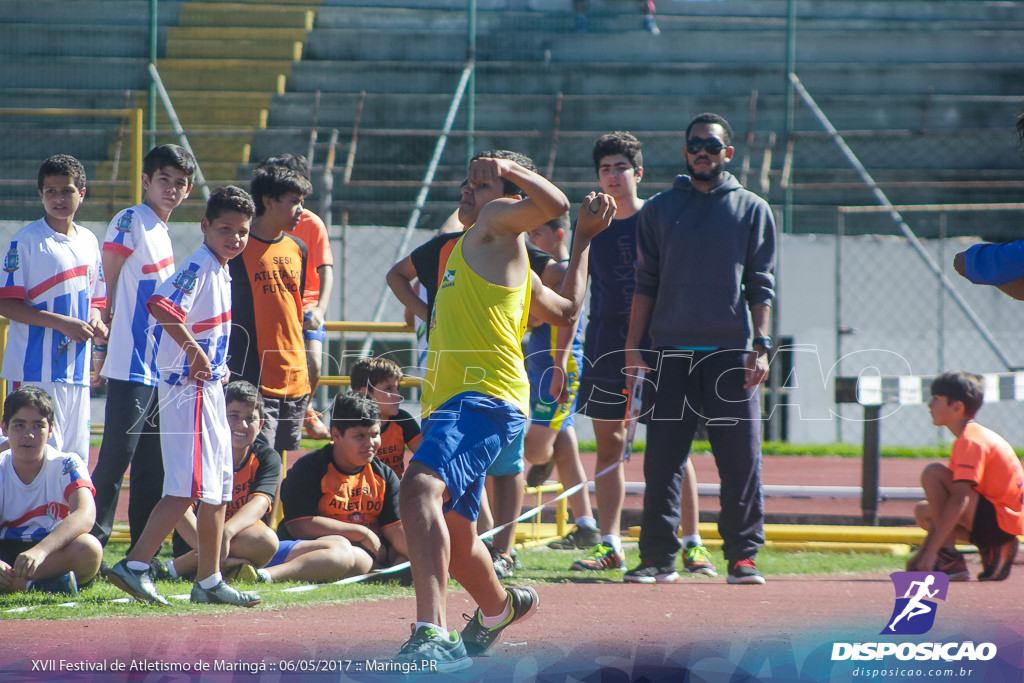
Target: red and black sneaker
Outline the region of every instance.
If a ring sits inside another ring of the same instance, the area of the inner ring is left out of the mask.
[[[730,560],[727,582],[730,584],[743,585],[760,585],[765,583],[764,577],[758,570],[752,557],[735,560]]]
[[[970,574],[964,556],[954,548],[942,548],[938,552],[933,571],[948,574],[950,582],[961,582],[970,580]]]
[[[1019,543],[1015,535],[1010,541],[996,545],[979,547],[979,554],[982,560],[983,570],[978,576],[978,581],[1003,581],[1009,576],[1012,565],[1018,551]]]

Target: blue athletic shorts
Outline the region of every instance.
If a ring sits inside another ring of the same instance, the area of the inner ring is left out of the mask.
[[[524,470],[525,437],[527,429],[523,429],[515,439],[504,448],[500,452],[485,473],[489,476],[509,476],[518,474]]]
[[[267,568],[282,564],[286,559],[288,555],[300,541],[298,540],[280,540],[278,549],[270,560],[265,566]]]
[[[474,522],[479,513],[481,494],[487,470],[503,449],[515,440],[525,427],[526,417],[520,410],[508,402],[476,392],[464,392],[451,398],[422,421],[422,442],[411,461],[421,463],[437,473],[448,488],[450,499],[444,505],[444,512],[452,510]]]
[[[326,336],[325,324],[321,324],[320,327],[314,330],[309,330],[303,329],[303,340],[310,341],[314,340],[323,342]],[[304,316],[304,321],[308,321],[311,316],[311,312],[306,312]]]

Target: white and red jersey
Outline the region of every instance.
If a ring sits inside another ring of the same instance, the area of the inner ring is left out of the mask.
[[[95,491],[86,466],[77,455],[61,452],[47,444],[44,448],[44,462],[42,468],[31,483],[24,484],[14,470],[12,453],[8,451],[0,454],[0,538],[7,540],[17,540],[37,542],[46,537],[69,513],[69,498],[76,489],[86,487],[94,495]]]
[[[161,331],[150,317],[147,304],[157,287],[174,273],[174,260],[172,244],[166,224],[144,203],[118,213],[108,226],[102,250],[126,257],[113,291],[114,309],[106,358],[101,373],[104,377],[153,386],[157,386],[156,350],[161,337]]]
[[[105,306],[106,291],[102,276],[101,258],[97,239],[91,231],[76,224],[68,236],[53,230],[43,218],[20,229],[8,243],[3,260],[3,275],[0,298],[21,300],[33,308],[75,318],[88,322],[90,308]],[[4,353],[2,377],[9,380],[27,382],[49,382],[88,385],[90,380],[91,350],[90,342],[75,343],[57,329],[11,321]]]
[[[209,358],[213,371],[213,379],[220,379],[228,374],[226,362],[231,324],[231,276],[205,244],[185,260],[185,264],[159,287],[149,301],[150,306],[161,308],[183,323]],[[185,384],[188,380],[189,366],[186,354],[176,342],[165,335],[157,351],[157,363],[160,379],[170,384]]]

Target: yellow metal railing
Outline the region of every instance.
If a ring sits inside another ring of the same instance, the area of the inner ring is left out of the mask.
[[[378,334],[414,334],[416,329],[404,323],[392,322],[335,321],[327,321],[324,328],[329,332],[366,332]],[[319,384],[325,386],[349,386],[351,377],[342,375],[322,375],[319,380]],[[421,386],[421,379],[417,377],[403,377],[402,382],[403,386]]]
[[[0,108],[0,117],[9,116],[44,117],[86,117],[127,119],[130,123],[130,142],[132,203],[136,205],[142,203],[142,187],[143,133],[143,110],[139,108],[111,109],[84,109],[34,108]]]

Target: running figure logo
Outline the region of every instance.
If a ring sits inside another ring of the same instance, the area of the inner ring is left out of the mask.
[[[896,596],[895,605],[887,626],[883,630],[881,634],[921,635],[930,630],[934,623],[937,606],[936,600],[945,601],[949,583],[949,575],[939,572],[895,572],[890,575],[894,585]]]

